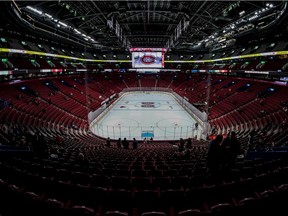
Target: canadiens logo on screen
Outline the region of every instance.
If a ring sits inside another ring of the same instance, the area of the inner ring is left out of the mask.
[[[144,64],[151,64],[155,62],[155,57],[151,55],[145,55],[141,58],[141,62]]]

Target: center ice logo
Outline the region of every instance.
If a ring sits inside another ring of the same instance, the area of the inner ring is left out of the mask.
[[[141,107],[146,108],[155,108],[155,103],[153,102],[141,102]]]
[[[145,64],[150,64],[154,63],[155,59],[155,57],[150,55],[144,55],[141,59],[142,63]]]

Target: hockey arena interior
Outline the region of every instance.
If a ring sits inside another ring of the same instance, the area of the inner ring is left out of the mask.
[[[0,1],[0,216],[29,215],[36,216],[144,216],[237,215],[287,215],[288,191],[288,1],[175,1],[171,0],[75,1],[11,1]]]

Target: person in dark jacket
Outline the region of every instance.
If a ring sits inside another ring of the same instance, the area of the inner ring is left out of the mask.
[[[133,144],[132,142],[133,149],[137,149],[138,147],[138,142],[134,137],[133,139]]]
[[[223,140],[223,136],[221,135],[217,135],[215,139],[210,142],[208,151],[207,160],[208,173],[212,176],[218,175],[217,174],[220,168],[221,162],[221,145]]]
[[[122,145],[124,149],[129,149],[129,143],[126,139],[125,137],[123,141],[122,140]]]

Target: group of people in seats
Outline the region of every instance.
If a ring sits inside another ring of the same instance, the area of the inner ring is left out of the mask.
[[[177,146],[177,150],[174,155],[177,158],[189,158],[190,156],[191,151],[192,147],[192,139],[189,137],[186,141],[182,138],[181,137]]]
[[[217,135],[215,139],[210,142],[207,156],[207,160],[208,174],[211,176],[217,176],[220,172],[224,171],[229,171],[233,166],[237,158],[237,157],[241,152],[241,148],[240,143],[236,136],[236,134],[233,130],[231,133],[229,133],[225,139],[223,139],[223,135]]]
[[[32,132],[28,131],[19,125],[10,125],[12,126],[7,126],[7,131],[6,129],[5,134],[6,142],[0,144],[9,145],[15,147],[23,147],[27,146],[32,147],[33,151],[40,156],[47,156],[48,149],[47,142],[45,138],[41,133],[37,132]]]
[[[192,147],[192,139],[190,138],[189,137],[186,141],[182,138],[180,138],[180,141],[178,145],[178,151],[181,152],[186,151],[184,150],[191,149]]]
[[[144,144],[149,143],[153,141],[153,137],[150,137],[150,139],[147,139],[146,136],[143,140],[143,142]]]
[[[116,143],[118,148],[129,149],[129,142],[125,137],[122,141],[120,137],[117,141],[117,143]],[[139,145],[138,140],[137,142],[136,138],[133,138],[132,144],[132,148],[135,149],[137,149]],[[106,147],[108,147],[108,148],[112,146],[111,144],[111,140],[109,136],[106,140]]]

